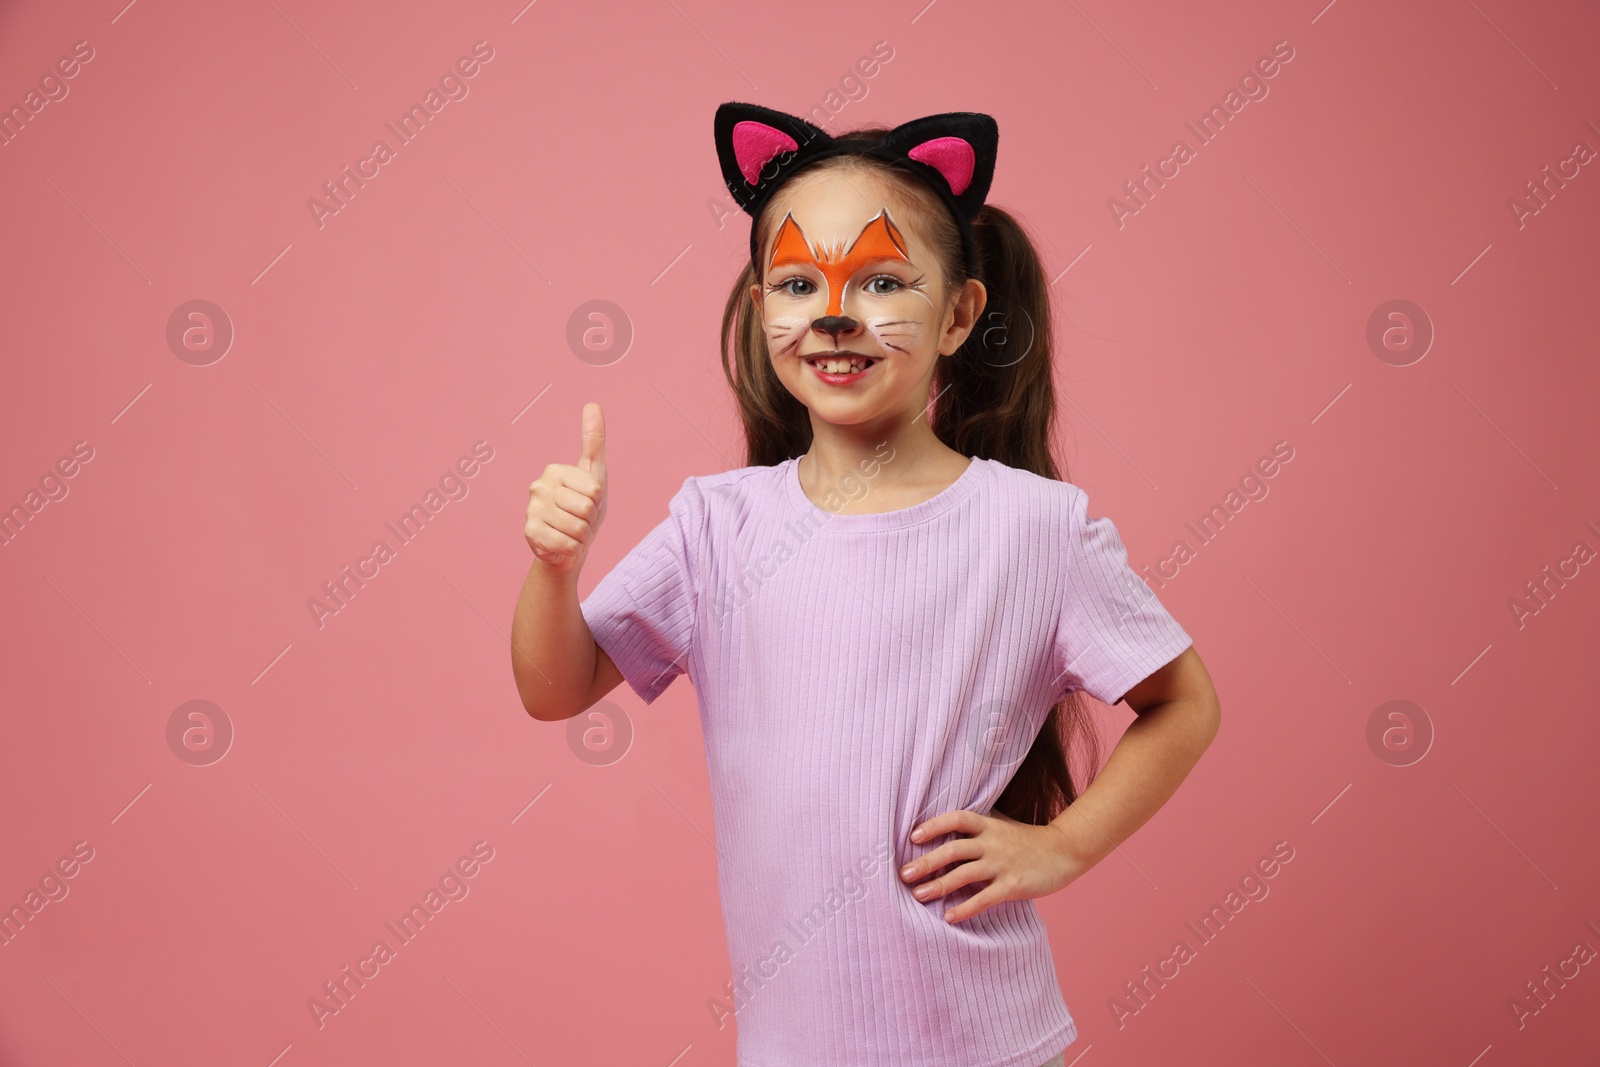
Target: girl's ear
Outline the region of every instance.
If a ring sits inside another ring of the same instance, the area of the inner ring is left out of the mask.
[[[987,287],[977,279],[968,279],[952,292],[950,309],[950,325],[940,337],[937,351],[940,356],[952,356],[979,326],[988,301]]]

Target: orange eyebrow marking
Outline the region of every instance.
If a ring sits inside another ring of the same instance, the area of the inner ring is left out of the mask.
[[[791,215],[787,214],[776,236],[768,270],[785,265],[811,266],[820,271],[828,282],[829,303],[827,315],[842,314],[843,290],[848,279],[866,263],[878,259],[897,259],[909,262],[904,239],[885,209],[867,223],[848,249],[812,248]]]

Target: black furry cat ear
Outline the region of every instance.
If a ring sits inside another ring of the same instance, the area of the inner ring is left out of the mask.
[[[790,172],[833,145],[833,139],[821,129],[798,117],[752,104],[729,102],[718,106],[714,122],[715,143],[724,180],[734,199],[744,211],[754,217],[765,200]]]
[[[913,120],[895,128],[885,138],[874,154],[898,156],[930,169],[949,189],[955,203],[968,219],[974,218],[987,198],[995,169],[998,135],[997,122],[989,115],[971,112],[949,112]]]

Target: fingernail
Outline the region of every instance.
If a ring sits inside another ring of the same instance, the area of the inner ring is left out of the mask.
[[[932,891],[932,887],[924,885],[916,888],[913,895],[919,899],[925,899]]]
[[[908,878],[915,874],[916,868],[915,864],[909,864],[901,869],[901,877]]]

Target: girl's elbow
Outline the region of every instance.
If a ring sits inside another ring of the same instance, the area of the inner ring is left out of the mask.
[[[1221,718],[1220,703],[1213,692],[1202,704],[1204,709],[1203,724],[1205,742],[1207,746],[1213,741],[1219,731]]]
[[[555,722],[569,719],[585,710],[587,705],[571,708],[566,708],[554,705],[546,701],[535,701],[524,697],[521,702],[526,713],[533,719],[548,722]]]
[[[1220,701],[1214,689],[1207,678],[1189,693],[1187,699],[1192,724],[1200,740],[1202,749],[1209,746],[1219,732],[1221,719]]]

